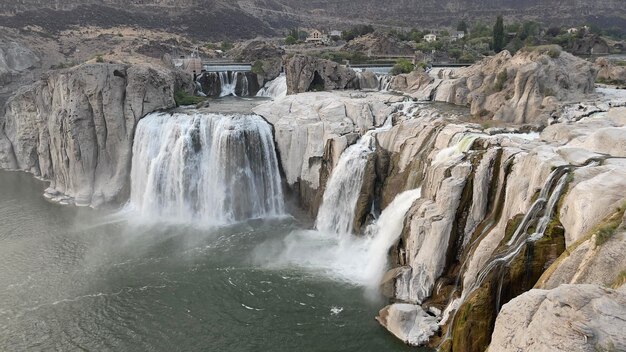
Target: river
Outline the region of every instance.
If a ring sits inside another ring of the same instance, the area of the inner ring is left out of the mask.
[[[340,280],[333,280],[323,273],[292,267],[266,267],[257,263],[253,252],[266,241],[280,241],[295,230],[311,226],[310,221],[285,217],[281,219],[249,221],[230,226],[215,228],[196,227],[193,223],[174,225],[159,223],[137,225],[118,213],[59,205],[48,202],[41,195],[46,184],[23,173],[0,171],[0,351],[43,350],[124,351],[400,351],[409,350],[378,325],[374,317],[384,303],[367,295],[363,287]]]

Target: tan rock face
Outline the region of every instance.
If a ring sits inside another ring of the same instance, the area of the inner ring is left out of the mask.
[[[613,290],[594,285],[563,285],[551,290],[532,290],[514,299],[503,307],[497,319],[489,351],[505,352],[512,351],[561,351],[565,352],[592,351],[621,351],[626,349],[626,294],[623,290]]]
[[[50,187],[46,192],[52,197],[69,197],[78,205],[98,206],[106,203],[124,200],[128,193],[132,143],[137,122],[145,115],[156,110],[175,106],[173,91],[185,80],[173,72],[144,66],[127,66],[111,64],[93,64],[51,73],[47,78],[23,89],[8,102],[5,116],[0,119],[0,167],[23,170],[51,181]]]
[[[590,63],[554,48],[547,48],[535,51],[521,51],[512,57],[506,50],[493,57],[486,58],[473,66],[456,70],[432,70],[430,80],[423,73],[413,73],[394,77],[391,86],[392,90],[404,92],[420,100],[431,100],[469,106],[473,115],[489,116],[493,119],[520,124],[528,123],[546,125],[548,119],[556,110],[558,101],[575,100],[593,92],[596,70]]]
[[[626,67],[622,66],[617,66],[611,63],[608,59],[604,58],[599,58],[595,61],[595,65],[598,69],[598,74],[597,78],[599,82],[604,83],[614,84],[621,85],[626,85]]]
[[[385,120],[397,107],[391,106],[392,102],[400,100],[401,98],[375,93],[350,93],[312,92],[304,94],[290,95],[256,107],[253,112],[263,117],[273,125],[276,145],[280,156],[280,161],[286,177],[286,181],[289,186],[300,190],[301,204],[315,214],[319,205],[327,177],[337,163],[342,152],[368,130],[383,124]]]
[[[352,88],[357,74],[351,69],[342,66],[335,62],[302,55],[296,55],[287,61],[285,69],[287,81],[288,94],[293,94],[306,92]]]
[[[409,55],[413,54],[415,49],[403,42],[401,42],[387,34],[378,32],[374,32],[354,39],[349,42],[344,46],[343,50],[362,53],[370,55]]]

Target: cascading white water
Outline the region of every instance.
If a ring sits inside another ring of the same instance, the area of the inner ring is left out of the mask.
[[[337,234],[319,231],[295,231],[281,241],[278,249],[275,244],[269,242],[267,246],[260,246],[255,252],[255,259],[270,268],[281,267],[291,268],[296,267],[321,273],[325,276],[363,286],[372,294],[376,296],[382,278],[387,268],[388,251],[401,235],[406,215],[411,206],[421,195],[420,188],[399,194],[383,211],[381,215],[374,224],[368,226],[363,236],[337,236]]]
[[[234,72],[223,71],[218,73],[220,82],[221,90],[220,97],[228,96],[231,95],[235,96],[236,81],[237,80],[233,79]]]
[[[355,212],[355,208],[362,186],[363,178],[369,155],[374,152],[374,142],[372,133],[368,132],[355,144],[347,148],[342,154],[327,184],[317,218],[316,223],[316,228],[320,231],[343,235],[353,233],[353,223]]]
[[[392,76],[388,75],[379,75],[378,78],[379,83],[379,87],[378,90],[381,91],[389,91],[390,86],[391,84],[391,80]]]
[[[374,286],[379,285],[382,280],[385,271],[388,265],[388,253],[393,244],[397,241],[401,234],[403,229],[406,214],[416,200],[421,197],[421,188],[407,191],[400,194],[385,208],[375,223],[367,227],[365,233],[370,239],[368,247],[368,261],[365,267],[369,277],[367,278],[370,286]]]
[[[132,162],[130,207],[144,217],[177,221],[205,222],[211,224],[229,223],[246,219],[281,215],[284,211],[281,181],[270,127],[261,117],[254,115],[238,115],[228,116],[212,114],[152,113],[139,122],[135,137]]]
[[[249,83],[245,72],[233,71],[222,71],[217,73],[220,81],[221,89],[220,97],[231,96],[237,96],[237,90],[238,82],[241,82],[240,96],[249,96]]]
[[[263,97],[278,98],[287,96],[287,84],[286,77],[283,73],[280,76],[271,81],[267,82],[261,90],[260,89],[256,96]]]
[[[540,192],[538,199],[533,202],[526,214],[517,227],[510,240],[506,242],[506,247],[487,262],[483,266],[474,279],[464,288],[460,297],[456,298],[449,303],[444,312],[442,321],[440,325],[446,324],[451,318],[453,319],[458,309],[472,293],[482,285],[492,271],[499,266],[508,265],[520,252],[528,242],[535,242],[543,237],[549,222],[551,219],[556,205],[564,190],[567,183],[568,173],[571,167],[557,167],[549,176]],[[500,297],[498,293],[496,300],[496,308],[500,309]],[[536,229],[530,234],[529,231],[531,225],[535,225]],[[446,337],[450,337],[450,329],[447,329]]]
[[[443,163],[448,160],[453,158],[466,152],[470,149],[473,143],[478,137],[478,135],[470,133],[471,134],[458,134],[454,136],[451,142],[451,146],[441,150],[435,156],[432,161],[432,164],[439,164]]]

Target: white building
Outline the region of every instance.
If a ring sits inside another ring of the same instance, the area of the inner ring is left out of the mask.
[[[433,42],[437,40],[437,36],[436,35],[431,33],[424,36],[423,39],[427,42]]]
[[[465,35],[464,31],[454,31],[450,33],[451,40],[453,40],[454,41],[462,39],[466,36]]]
[[[331,30],[329,36],[332,37],[340,37],[342,36],[342,32],[337,30]]]
[[[579,31],[578,28],[569,28],[567,31],[568,34],[575,34]]]

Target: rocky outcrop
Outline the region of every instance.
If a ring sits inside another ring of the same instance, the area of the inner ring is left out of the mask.
[[[11,80],[11,76],[22,72],[36,65],[40,62],[39,58],[28,48],[16,42],[0,40],[0,84],[6,84]]]
[[[626,338],[623,333],[626,328],[626,289],[613,290],[594,285],[563,285],[551,290],[532,290],[514,299],[503,307],[498,317],[489,351],[507,352],[520,351],[590,352],[595,351],[626,351]]]
[[[609,47],[607,43],[603,38],[598,35],[592,34],[585,34],[582,38],[578,38],[573,41],[568,49],[568,51],[576,55],[605,55],[609,53]]]
[[[626,193],[623,182],[626,165],[622,160],[623,108],[613,108],[607,113],[599,112],[590,117],[565,123],[552,125],[541,134],[514,134],[502,129],[483,129],[478,126],[461,122],[449,114],[442,116],[411,113],[395,117],[393,128],[376,134],[382,154],[386,154],[391,163],[384,174],[380,197],[383,206],[404,190],[421,187],[422,197],[415,202],[407,214],[403,232],[391,251],[391,267],[385,276],[383,290],[394,303],[381,311],[379,319],[392,333],[410,344],[424,334],[431,335],[430,344],[446,351],[484,351],[490,343],[491,335],[500,307],[540,282],[547,287],[555,287],[562,283],[594,283],[606,285],[622,282],[626,266],[620,255],[625,239],[615,223],[616,216],[621,224]],[[417,327],[429,326],[434,315],[441,330],[437,333]],[[402,303],[402,312],[430,311],[429,315],[389,313]],[[583,237],[593,228],[597,237]],[[598,236],[606,241],[602,246],[596,243]],[[604,319],[602,312],[594,319]]]
[[[229,51],[228,55],[238,62],[247,62],[252,63],[256,74],[258,78],[259,85],[262,86],[267,82],[272,80],[278,77],[282,69],[282,58],[285,53],[283,49],[270,42],[259,40],[252,40],[237,44],[234,48]]]
[[[606,58],[599,58],[595,60],[595,65],[598,69],[597,81],[601,83],[612,84],[622,86],[626,86],[626,66],[617,66],[612,63]]]
[[[132,144],[136,125],[141,118],[152,111],[176,106],[172,93],[182,86],[190,84],[189,80],[176,72],[145,66],[129,66],[113,64],[91,64],[53,72],[39,82],[23,88],[7,102],[5,115],[0,121],[0,168],[23,170],[50,181],[50,187],[45,191],[47,196],[61,202],[87,206],[99,206],[107,203],[124,201],[128,195]]]
[[[564,52],[557,47],[540,47],[530,50],[522,50],[512,57],[506,50],[495,56],[486,58],[470,67],[453,70],[445,70],[435,69],[430,75],[420,72],[397,76],[392,80],[390,88],[410,95],[417,99],[439,101],[470,107],[472,115],[520,124],[528,123],[545,125],[550,117],[558,110],[559,102],[570,101],[580,101],[587,94],[593,93],[596,71],[591,63]]]
[[[263,117],[273,125],[276,144],[287,183],[291,188],[299,193],[301,204],[315,214],[317,212],[328,176],[336,164],[342,152],[368,130],[384,123],[386,118],[399,107],[392,105],[403,98],[375,93],[342,93],[320,92],[287,96],[259,106],[254,109],[255,113]]]
[[[381,56],[390,55],[412,55],[416,50],[405,42],[402,42],[388,34],[378,32],[374,32],[354,39],[347,43],[343,48],[344,51],[358,52],[370,55],[383,55]]]
[[[288,94],[294,94],[312,91],[324,91],[342,89],[353,88],[353,81],[356,77],[356,73],[352,70],[342,66],[335,62],[303,55],[296,55],[288,60],[285,67],[287,82]]]

